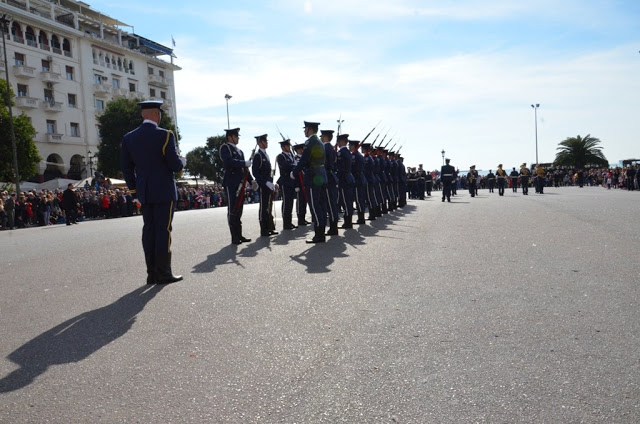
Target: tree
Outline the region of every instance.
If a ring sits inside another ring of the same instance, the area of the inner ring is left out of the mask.
[[[98,118],[99,131],[101,140],[99,144],[97,154],[98,160],[97,169],[107,176],[121,176],[120,163],[120,154],[121,142],[124,135],[138,127],[143,121],[140,112],[140,107],[136,104],[142,100],[134,100],[123,98],[119,98],[108,103],[103,113]],[[163,112],[159,126],[171,130],[176,134],[175,127],[171,118]]]
[[[220,147],[226,142],[225,136],[208,136],[205,147],[197,147],[187,154],[187,164],[184,170],[191,175],[197,177],[203,177],[221,183],[224,172],[223,164],[219,154]]]
[[[582,169],[587,165],[608,166],[608,162],[601,150],[602,148],[598,146],[601,142],[598,138],[592,137],[589,134],[583,138],[579,135],[575,137],[570,137],[559,143],[558,152],[554,161],[554,166],[565,166],[578,169]]]
[[[27,179],[37,174],[38,171],[37,166],[41,159],[36,146],[34,139],[36,132],[29,119],[24,113],[13,117],[18,160],[19,176],[20,181]],[[11,140],[10,119],[8,107],[6,101],[0,102],[0,180],[7,181],[14,181],[13,162],[13,149]],[[0,92],[4,100],[6,96],[7,85],[5,80],[0,79]],[[9,95],[13,106],[14,93],[10,89]]]

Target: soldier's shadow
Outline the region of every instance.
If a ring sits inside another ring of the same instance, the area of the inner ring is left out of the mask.
[[[284,230],[277,236],[273,240],[273,245],[287,245],[291,240],[299,239],[305,236],[306,232],[305,232],[299,228],[292,230]]]
[[[231,244],[224,247],[218,252],[210,255],[201,263],[194,265],[191,273],[210,273],[214,271],[217,266],[227,264],[234,264],[239,266],[243,265],[236,259],[237,255],[238,245]]]
[[[134,324],[137,314],[141,312],[149,301],[166,286],[158,285],[151,286],[145,285],[120,298],[112,304],[78,315],[50,329],[24,344],[6,357],[20,367],[0,380],[0,393],[6,393],[23,388],[30,384],[39,376],[46,372],[49,366],[79,362],[125,334]]]
[[[271,237],[259,237],[251,243],[247,244],[243,244],[244,247],[238,254],[239,257],[244,257],[249,258],[256,257],[261,249],[266,248],[271,251]]]
[[[323,243],[314,244],[304,251],[297,255],[290,255],[290,259],[305,266],[307,273],[325,273],[330,272],[329,266],[334,262],[336,258],[340,258],[349,257],[345,252],[347,247],[344,238],[340,236],[334,237],[327,236],[327,242]]]

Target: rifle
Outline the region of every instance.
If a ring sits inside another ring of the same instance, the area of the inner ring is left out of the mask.
[[[373,128],[365,137],[360,143],[359,147],[363,144],[376,128],[380,123],[382,121],[379,121]]]
[[[397,154],[399,154],[401,149],[402,149],[403,145],[401,145],[398,149],[396,153]]]
[[[342,119],[341,120],[341,115],[340,113],[339,120],[337,121],[338,123],[337,132],[337,136],[341,135],[340,134]]]
[[[282,138],[283,141],[287,140],[286,139],[284,135],[283,135],[279,129],[278,125],[276,123],[276,127],[279,133]]]
[[[380,135],[380,133],[379,133],[374,140],[371,147],[372,147],[372,149],[374,148],[375,144],[377,141]]]
[[[397,143],[393,143],[395,144],[389,148],[389,152],[390,150],[391,152]]]
[[[236,204],[234,210],[237,213],[239,210],[243,203],[246,190],[246,187],[249,175],[249,171],[247,167],[244,167],[244,174],[243,181],[238,188],[236,193],[237,199]],[[253,149],[250,156],[250,160],[253,161],[257,147],[257,142],[256,145]]]
[[[380,142],[379,146],[381,146],[387,136],[389,132],[388,130],[387,132],[384,136]]]

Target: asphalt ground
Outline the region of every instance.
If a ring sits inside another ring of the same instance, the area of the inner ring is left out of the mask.
[[[244,232],[253,242],[231,246],[225,209],[194,210],[175,214],[173,238],[174,272],[184,274],[184,281],[167,286],[146,286],[140,217],[84,222],[71,227],[59,226],[0,232],[0,423],[640,423],[640,286],[640,192],[566,187],[527,196],[507,190],[505,197],[482,190],[476,199],[461,190],[451,203],[441,203],[438,193],[424,201],[413,200],[403,209],[314,246],[303,243],[311,227],[284,232],[272,238],[258,238],[257,205],[245,207]],[[279,209],[277,227],[283,227]]]

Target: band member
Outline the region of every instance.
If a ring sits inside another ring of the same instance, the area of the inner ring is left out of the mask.
[[[353,208],[353,189],[355,184],[355,180],[351,172],[352,160],[351,154],[347,146],[349,134],[342,134],[338,136],[338,148],[336,166],[339,182],[339,203],[344,211],[344,222],[341,228],[346,229],[353,228],[352,222]]]
[[[371,149],[372,145],[369,143],[363,143],[361,146],[364,156],[365,162],[364,170],[365,176],[368,182],[367,187],[367,203],[369,206],[369,215],[367,219],[371,221],[375,220],[378,215],[379,200],[377,199],[376,188],[379,182],[375,173],[375,167],[374,160],[371,154]]]
[[[368,193],[367,180],[364,173],[365,161],[364,157],[358,150],[361,141],[353,140],[349,140],[349,149],[351,153],[351,170],[354,177],[354,197],[356,204],[356,208],[358,216],[357,224],[361,225],[366,223],[365,218],[365,211],[367,203],[367,195]]]
[[[489,170],[489,172],[486,177],[488,182],[489,193],[493,193],[496,180],[496,178],[495,174],[492,173],[492,170]]]
[[[543,194],[543,192],[546,180],[546,172],[542,166],[541,164],[537,164],[536,167],[536,192],[540,194]]]
[[[268,145],[267,134],[263,134],[255,137],[259,149],[252,162],[252,173],[258,185],[259,201],[259,214],[260,232],[262,237],[266,237],[279,234],[275,230],[275,223],[272,211],[275,192],[279,189],[273,182],[273,175],[269,157],[266,151]]]
[[[326,241],[325,231],[327,215],[326,202],[326,196],[327,176],[325,168],[325,150],[323,145],[317,135],[319,123],[304,121],[304,133],[307,138],[301,158],[290,175],[293,180],[298,172],[304,169],[305,173],[304,186],[307,188],[309,203],[313,220],[315,234],[312,239],[307,240],[307,243],[318,243]]]
[[[472,198],[476,196],[478,189],[477,187],[478,183],[478,175],[476,170],[475,169],[475,165],[473,165],[469,167],[471,168],[467,174],[467,180],[469,192]]]
[[[293,155],[291,152],[291,144],[289,139],[279,142],[282,152],[276,156],[276,162],[278,165],[280,177],[277,182],[280,187],[282,195],[281,213],[283,220],[283,230],[290,230],[298,228],[292,224],[292,216],[294,200],[296,196],[295,188],[295,180],[291,180],[290,175],[295,166],[295,160]]]
[[[528,187],[530,175],[530,170],[526,167],[526,163],[523,163],[520,168],[520,174],[519,174],[523,192],[523,195],[528,195]]]
[[[328,181],[326,190],[328,214],[329,216],[329,229],[325,235],[338,235],[338,221],[339,217],[338,194],[338,177],[335,170],[336,162],[336,152],[331,143],[333,136],[333,130],[321,130],[321,140],[323,143],[325,151],[325,168]]]
[[[427,190],[426,185],[427,177],[427,172],[423,168],[423,164],[419,164],[419,166],[416,172],[416,176],[417,180],[416,184],[417,194],[417,198],[421,200],[425,200],[425,191]],[[430,189],[429,194],[430,196]]]
[[[425,187],[427,195],[428,196],[430,197],[433,189],[433,176],[431,172],[425,172]]]
[[[496,173],[496,177],[499,193],[500,196],[504,196],[504,191],[507,181],[507,175],[505,170],[504,172],[503,165],[499,163]]]
[[[450,159],[446,158],[445,163],[441,168],[441,180],[443,187],[442,202],[444,202],[446,196],[447,201],[450,202],[452,183],[455,183],[454,178],[455,168],[450,165]]]
[[[140,126],[123,137],[121,148],[121,169],[130,192],[138,199],[142,206],[143,223],[142,240],[147,270],[147,284],[167,284],[182,280],[182,276],[173,274],[171,268],[171,237],[173,213],[177,196],[174,173],[181,171],[186,163],[184,158],[179,157],[174,134],[170,131],[160,127],[162,101],[147,101],[138,103],[143,121]]]
[[[517,192],[518,184],[519,172],[515,170],[517,169],[514,167],[513,167],[511,172],[509,176],[510,176],[510,178],[512,186],[512,190],[513,192]]]
[[[308,194],[304,183],[305,179],[303,169],[295,175],[296,206],[296,213],[298,226],[305,226],[309,224],[306,220],[306,215],[308,200]],[[294,159],[296,165],[301,158],[306,144],[301,143],[293,146],[295,152]]]
[[[398,178],[398,206],[402,208],[406,206],[407,200],[407,186],[408,182],[406,168],[403,162],[404,158],[400,154],[396,153],[396,157]]]
[[[245,238],[242,234],[242,224],[241,220],[247,184],[252,183],[253,188],[257,190],[257,185],[254,181],[249,171],[249,167],[253,164],[251,160],[245,160],[243,152],[236,146],[239,142],[239,128],[226,129],[226,143],[221,146],[219,154],[224,166],[224,174],[222,183],[228,206],[228,212],[227,217],[233,244],[239,244],[243,242],[250,242],[252,239]]]

